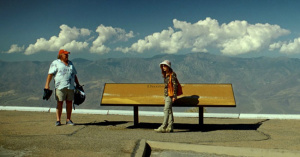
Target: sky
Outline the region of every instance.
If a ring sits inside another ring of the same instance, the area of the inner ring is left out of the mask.
[[[151,57],[161,54],[169,54],[208,53],[233,57],[259,57],[263,56],[272,57],[284,56],[294,58],[300,58],[300,1],[295,0],[179,0],[46,0],[0,0],[0,61],[22,61],[26,60],[41,61],[50,61],[56,58],[60,48],[71,52],[70,58],[83,58],[91,60],[106,58],[129,57]]]

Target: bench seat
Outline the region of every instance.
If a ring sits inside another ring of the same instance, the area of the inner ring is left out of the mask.
[[[133,106],[134,110],[134,123],[136,126],[139,122],[138,117],[138,106],[164,106],[164,84],[147,84],[113,83],[106,83],[103,90],[101,102],[100,106]],[[174,101],[173,107],[199,107],[199,125],[203,124],[203,113],[204,107],[236,107],[236,104],[233,91],[232,84],[181,84],[183,91],[183,95],[179,96],[175,102]]]

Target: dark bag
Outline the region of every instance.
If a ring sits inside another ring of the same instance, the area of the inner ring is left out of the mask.
[[[75,111],[75,107],[74,105],[78,105],[82,104],[85,100],[86,97],[83,89],[83,86],[78,86],[76,85],[74,93],[74,99],[73,106],[73,107]]]
[[[48,89],[44,89],[43,100],[48,100],[51,96],[53,91]]]

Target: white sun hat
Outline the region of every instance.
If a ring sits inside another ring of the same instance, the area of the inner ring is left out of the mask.
[[[169,60],[165,60],[159,64],[161,65],[159,66],[166,65],[170,68],[171,68],[171,62]]]

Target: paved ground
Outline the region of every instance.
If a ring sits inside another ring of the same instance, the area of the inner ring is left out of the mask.
[[[74,126],[69,126],[63,125],[59,127],[55,127],[55,113],[37,112],[0,111],[0,156],[107,156],[134,156],[137,152],[142,139],[146,141],[150,146],[151,156],[181,156],[213,156],[242,156],[255,156],[255,152],[271,154],[276,153],[286,154],[286,156],[300,155],[300,120],[294,120],[237,119],[204,118],[204,126],[198,127],[198,118],[179,118],[175,117],[175,133],[156,133],[152,130],[158,127],[162,121],[162,117],[140,117],[140,122],[139,126],[133,126],[133,116],[109,115],[73,114],[72,120],[78,125]],[[65,113],[62,117],[65,118]]]

